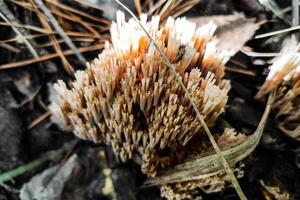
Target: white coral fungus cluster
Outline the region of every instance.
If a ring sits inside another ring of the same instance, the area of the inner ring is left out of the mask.
[[[50,108],[53,114],[52,119],[59,124],[63,123],[63,127],[72,128],[75,135],[83,139],[97,142],[103,142],[112,146],[117,156],[124,161],[131,158],[134,153],[141,156],[143,173],[154,176],[159,169],[166,168],[183,161],[184,158],[176,158],[177,153],[183,152],[185,148],[193,138],[198,138],[198,144],[206,140],[202,125],[198,120],[189,100],[173,74],[168,68],[157,50],[147,37],[138,23],[133,18],[126,22],[123,12],[117,12],[117,21],[111,25],[111,43],[107,42],[101,54],[88,65],[86,71],[77,71],[69,89],[63,81],[59,81],[54,85],[56,95]],[[230,87],[229,81],[224,79],[224,65],[228,59],[227,52],[216,49],[216,42],[213,36],[216,26],[211,23],[198,28],[194,24],[183,18],[174,19],[170,16],[166,23],[160,26],[160,19],[156,15],[148,23],[146,15],[141,15],[141,22],[153,39],[164,52],[183,82],[197,106],[203,118],[209,127],[213,127],[215,122],[224,109],[228,99],[227,93]],[[197,141],[192,143],[197,146]]]
[[[291,137],[295,139],[300,140],[300,56],[299,49],[300,51],[300,46],[296,44],[294,40],[288,40],[289,43],[284,46],[279,56],[275,59],[274,63],[270,67],[270,71],[267,77],[265,82],[256,96],[258,98],[262,97],[273,90],[277,90],[276,91],[275,99],[273,105],[273,109],[276,113],[275,117],[277,122],[277,126],[286,134]]]

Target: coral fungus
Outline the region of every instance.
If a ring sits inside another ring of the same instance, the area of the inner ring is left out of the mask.
[[[274,64],[270,67],[270,71],[267,77],[265,82],[256,96],[258,98],[260,98],[273,90],[276,90],[275,99],[273,105],[273,109],[276,113],[275,117],[277,122],[277,126],[286,134],[291,137],[295,139],[300,140],[300,60],[299,45],[295,44],[295,41],[289,39],[289,43],[285,45],[280,54],[282,54],[275,59]]]
[[[107,42],[104,49],[98,58],[89,63],[85,71],[76,71],[75,79],[69,90],[63,81],[59,81],[54,86],[56,93],[55,98],[50,107],[53,114],[53,120],[64,127],[70,127],[78,137],[98,143],[103,142],[112,146],[117,156],[124,161],[131,158],[134,153],[142,157],[142,170],[145,174],[154,176],[159,169],[170,167],[183,161],[191,149],[202,152],[206,150],[202,143],[208,141],[201,124],[198,120],[189,100],[173,74],[168,68],[157,50],[147,37],[137,22],[131,19],[126,23],[124,13],[117,12],[117,22],[112,24],[111,31],[111,44]],[[227,93],[230,87],[229,81],[224,79],[224,65],[228,59],[227,52],[216,49],[216,41],[213,36],[216,26],[211,23],[198,28],[194,24],[183,18],[174,19],[169,17],[166,23],[160,26],[159,17],[155,16],[148,23],[145,15],[141,15],[141,22],[158,45],[165,53],[191,95],[208,127],[213,127],[219,115],[223,112],[228,99]]]

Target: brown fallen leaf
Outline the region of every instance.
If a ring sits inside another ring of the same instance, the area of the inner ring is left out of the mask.
[[[236,54],[244,45],[247,41],[251,39],[255,32],[259,28],[259,24],[255,23],[254,19],[246,18],[242,13],[236,13],[232,15],[220,15],[203,17],[191,18],[190,20],[197,24],[199,26],[207,23],[211,21],[218,26],[217,32],[216,34],[218,38],[218,42],[217,46],[221,49],[226,49],[230,50],[230,56]]]

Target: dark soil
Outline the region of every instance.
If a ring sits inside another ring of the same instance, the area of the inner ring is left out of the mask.
[[[0,173],[8,171],[42,156],[48,151],[60,148],[64,144],[74,139],[73,133],[64,133],[47,118],[29,130],[28,125],[47,110],[44,106],[49,104],[49,85],[59,79],[68,81],[72,79],[63,69],[61,63],[57,58],[46,62],[5,70],[0,69]],[[123,200],[135,199],[140,200],[160,200],[160,193],[158,188],[140,188],[146,177],[141,172],[139,166],[132,161],[125,163],[121,163],[115,158],[111,148],[103,145],[96,145],[88,142],[80,141],[72,151],[79,156],[80,166],[74,172],[73,176],[65,185],[61,199],[68,200],[89,200],[112,199],[111,195],[106,195],[102,193],[106,177],[102,172],[104,168],[111,168],[110,176],[118,199]],[[259,146],[251,156],[245,160],[245,176],[239,181],[247,197],[252,200],[260,200],[265,198],[258,180],[263,180],[266,184],[279,186],[291,194],[291,199],[300,199],[300,143],[282,134],[274,125],[271,113],[263,137]],[[226,113],[223,118],[239,131],[248,134],[253,133],[256,128],[265,107],[265,102],[255,101],[254,97],[264,80],[267,73],[267,65],[259,66],[254,65],[255,58],[248,57],[242,53],[238,53],[232,58],[242,63],[258,75],[251,76],[235,73],[227,73],[227,78],[231,80],[232,87]],[[274,21],[262,25],[257,34],[290,27],[284,20],[276,18],[270,11],[266,11],[264,7],[255,0],[203,0],[191,10],[186,13],[187,16],[203,16],[231,14],[235,12],[242,12],[248,17],[254,18],[258,21],[266,19]],[[8,182],[6,186],[0,186],[0,200],[13,199],[18,199],[18,193],[15,192],[34,175],[48,168],[61,162],[62,158],[47,162],[36,168]],[[281,46],[282,38],[277,41],[257,40],[251,40],[246,44],[258,52],[278,52]],[[0,47],[0,64],[16,62],[31,57],[30,53],[24,48],[18,55]],[[26,24],[34,21],[32,14],[11,3],[7,3],[17,19]],[[210,194],[203,194],[203,199],[239,199],[231,187],[220,193]],[[0,40],[15,37],[14,32],[8,27],[0,26]],[[82,69],[85,67],[76,61],[76,57],[70,56],[69,60],[75,69]],[[96,56],[97,52],[84,53],[87,61]],[[281,8],[291,5],[290,1],[277,1]],[[99,156],[99,151],[105,151],[105,159]],[[83,12],[95,12],[89,8]],[[22,45],[15,43],[18,48]],[[267,57],[261,60],[268,61]]]

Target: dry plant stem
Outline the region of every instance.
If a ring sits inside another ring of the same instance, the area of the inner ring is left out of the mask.
[[[84,66],[87,61],[86,60],[78,50],[77,48],[72,41],[66,34],[55,18],[49,10],[45,5],[42,0],[35,0],[35,1],[41,10],[42,10],[46,17],[47,17],[54,28],[65,41],[66,43],[74,52],[79,61],[82,62],[82,63]]]
[[[300,29],[300,26],[296,26],[292,27],[285,29],[280,30],[267,33],[263,34],[262,34],[255,36],[255,39],[266,38],[264,37],[269,37],[280,34],[296,30]]]
[[[161,49],[155,42],[134,14],[123,4],[118,0],[114,0],[118,3],[138,22],[145,33],[151,42],[159,52],[161,55],[164,61],[167,66],[175,76],[176,80],[179,82],[195,111],[198,118],[205,130],[213,147],[221,160],[223,166],[227,174],[228,174],[235,189],[240,198],[240,199],[245,200],[247,199],[242,190],[234,174],[229,165],[223,156],[220,149],[217,144],[212,135],[208,127],[202,117],[195,103],[192,99],[187,89],[180,78],[170,62],[164,53]]]
[[[37,53],[30,43],[22,34],[15,26],[12,26],[13,31],[17,34],[24,43],[33,56],[33,57],[37,58],[39,57]],[[0,16],[5,22],[10,23],[10,21],[5,15],[2,11],[2,9],[6,9],[6,12],[9,12],[9,10],[7,6],[6,5],[3,0],[0,1],[1,5]]]
[[[192,160],[186,162],[178,165],[171,169],[162,173],[160,176],[146,180],[144,187],[152,186],[192,180],[195,180],[208,177],[213,175],[219,172],[219,170],[222,170],[222,165],[218,159],[218,156],[212,152],[210,152],[207,154],[198,156]],[[255,149],[258,144],[263,133],[264,128],[271,108],[274,97],[274,93],[270,93],[267,104],[265,110],[257,128],[255,132],[244,141],[241,144],[225,146],[222,150],[222,154],[231,165],[233,165],[246,157]]]

